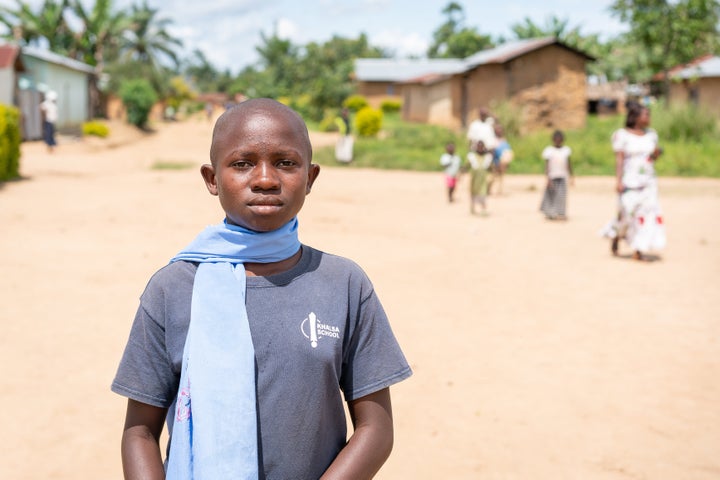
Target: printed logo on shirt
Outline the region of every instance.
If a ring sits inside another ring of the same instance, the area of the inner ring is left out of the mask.
[[[302,322],[300,328],[302,333],[310,342],[312,348],[317,348],[319,340],[323,338],[329,338],[340,339],[340,331],[338,327],[326,324],[319,319],[317,317],[315,313],[311,312]]]

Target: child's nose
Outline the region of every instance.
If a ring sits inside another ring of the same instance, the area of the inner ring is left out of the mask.
[[[271,165],[265,162],[260,162],[255,169],[252,187],[256,189],[269,190],[279,188],[279,178],[275,168]]]

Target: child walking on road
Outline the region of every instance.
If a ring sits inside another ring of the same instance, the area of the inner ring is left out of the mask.
[[[572,152],[570,147],[564,145],[564,135],[562,131],[556,130],[552,136],[553,145],[545,147],[542,153],[542,157],[546,163],[546,170],[547,182],[540,208],[548,220],[566,220],[567,189],[568,180],[572,186],[574,181],[570,157]]]
[[[311,162],[312,150],[305,124],[295,111],[271,99],[252,99],[230,108],[218,119],[213,132],[209,163],[201,166],[201,175],[210,194],[218,197],[226,218],[222,223],[206,228],[189,246],[151,277],[142,297],[112,389],[128,399],[122,445],[122,461],[126,479],[232,479],[239,478],[328,479],[371,478],[387,459],[393,444],[393,425],[389,387],[412,375],[371,282],[357,264],[299,243],[297,216],[321,169]],[[166,417],[171,444],[164,465],[159,442]],[[343,396],[355,430],[347,440]]]
[[[440,159],[440,163],[444,168],[445,179],[448,196],[448,200],[451,204],[454,200],[454,195],[462,162],[461,158],[455,153],[455,145],[452,141],[446,144],[445,152]]]
[[[489,186],[488,179],[488,171],[491,167],[492,163],[492,155],[487,155],[488,151],[482,141],[478,141],[475,145],[475,150],[468,153],[467,156],[471,173],[471,181],[470,185],[471,193],[471,200],[470,211],[472,215],[477,214],[476,207],[480,205],[480,216],[488,216],[486,201]]]

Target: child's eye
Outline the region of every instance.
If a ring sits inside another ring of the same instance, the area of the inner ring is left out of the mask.
[[[296,162],[293,160],[287,159],[283,159],[278,162],[279,167],[280,166],[285,167],[291,167],[296,165]]]
[[[251,165],[249,161],[243,160],[237,160],[232,163],[231,166],[237,168],[246,168],[250,166]]]

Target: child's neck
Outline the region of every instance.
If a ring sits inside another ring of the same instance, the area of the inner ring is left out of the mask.
[[[279,274],[291,269],[293,267],[298,263],[302,255],[302,249],[300,249],[292,256],[279,262],[267,263],[245,263],[244,266],[246,272],[246,276],[251,277],[260,276],[264,277]]]

